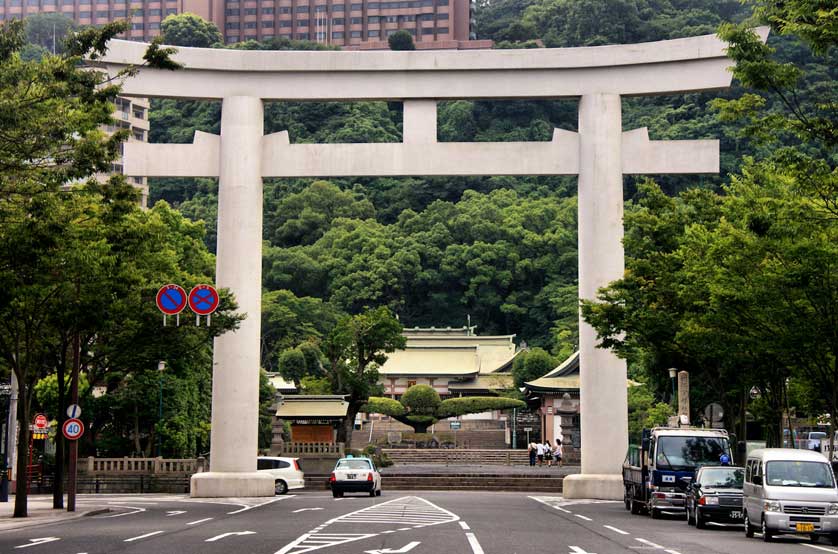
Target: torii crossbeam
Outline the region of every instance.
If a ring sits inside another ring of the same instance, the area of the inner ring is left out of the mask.
[[[650,141],[646,129],[622,132],[621,96],[667,94],[727,88],[732,80],[724,43],[712,35],[649,43],[561,49],[460,51],[364,52],[255,51],[183,48],[173,57],[186,68],[175,72],[144,68],[124,82],[124,95],[222,100],[221,135],[197,132],[192,145],[125,143],[125,174],[137,176],[219,177],[217,286],[231,288],[247,318],[238,330],[216,338],[214,350],[211,471],[192,477],[192,496],[273,496],[273,480],[256,472],[261,295],[262,177],[292,177],[479,175],[578,175],[579,298],[593,299],[598,288],[624,276],[622,179],[624,174],[713,173],[719,171],[719,146],[716,140]],[[625,363],[608,350],[597,349],[595,331],[580,318],[582,473],[565,479],[564,496],[620,499],[623,495],[620,467],[628,443]],[[580,97],[578,133],[555,129],[551,142],[443,143],[437,142],[437,101],[456,99],[504,99]],[[287,132],[263,135],[263,101],[404,101],[403,143],[335,144],[292,144]],[[147,44],[113,40],[103,63],[112,74],[128,65],[140,65]],[[765,41],[768,28],[757,30]]]

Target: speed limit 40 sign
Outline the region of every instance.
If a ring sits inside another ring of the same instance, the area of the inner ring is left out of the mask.
[[[81,437],[84,431],[84,426],[81,420],[74,418],[72,418],[65,421],[62,427],[62,432],[65,438],[69,440],[76,440]]]

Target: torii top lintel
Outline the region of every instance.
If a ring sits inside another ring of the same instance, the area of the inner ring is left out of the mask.
[[[183,70],[173,71],[144,68],[125,82],[123,92],[130,96],[213,99],[237,96],[247,96],[271,100],[353,100],[535,98],[575,97],[593,93],[609,93],[623,95],[655,95],[727,88],[731,83],[730,62],[725,53],[726,44],[714,35],[636,44],[573,48],[455,51],[257,51],[179,47],[174,59],[185,66]],[[101,60],[112,72],[130,64],[140,66],[148,44],[114,39],[109,44],[109,51]],[[765,40],[769,28],[761,27],[756,31]]]

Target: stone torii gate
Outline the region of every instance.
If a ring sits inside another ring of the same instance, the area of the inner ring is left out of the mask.
[[[269,496],[274,494],[272,478],[256,472],[261,295],[263,177],[519,175],[578,175],[579,298],[592,299],[599,288],[623,276],[623,174],[714,173],[719,171],[719,146],[716,140],[650,141],[646,129],[622,131],[621,97],[677,93],[728,88],[731,81],[724,43],[712,35],[649,43],[560,49],[462,51],[362,52],[254,51],[180,48],[174,59],[186,67],[176,72],[144,68],[124,83],[123,94],[135,96],[222,100],[221,136],[196,131],[193,144],[125,143],[125,174],[134,176],[219,177],[217,286],[230,288],[247,318],[238,329],[215,339],[212,402],[211,471],[192,476],[191,495],[203,497]],[[608,350],[597,349],[595,331],[580,318],[582,473],[565,479],[565,497],[622,498],[621,465],[627,446],[626,364]],[[437,143],[437,104],[438,100],[550,98],[580,97],[578,133],[555,129],[551,142]],[[404,101],[403,143],[335,144],[292,144],[287,131],[264,135],[263,101]],[[146,44],[114,40],[102,61],[111,73],[129,65],[141,65]]]

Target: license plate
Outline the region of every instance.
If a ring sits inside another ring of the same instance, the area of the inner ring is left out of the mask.
[[[347,479],[355,479],[357,475],[358,474],[347,474]]]
[[[742,519],[743,517],[743,515],[741,511],[731,511],[730,513],[730,517],[733,519]]]
[[[816,529],[814,529],[814,524],[810,523],[797,523],[796,526],[796,531],[799,532],[812,532]]]

